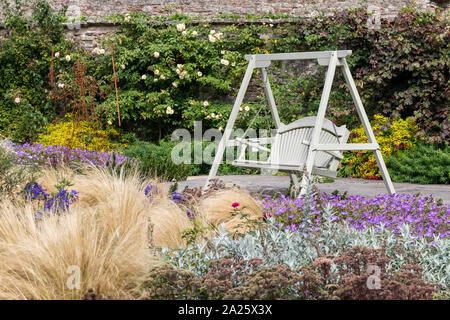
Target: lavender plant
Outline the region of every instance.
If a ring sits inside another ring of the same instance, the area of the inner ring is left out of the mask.
[[[137,162],[128,157],[115,152],[102,152],[85,149],[69,149],[64,146],[49,146],[45,147],[41,144],[32,144],[26,143],[22,145],[13,145],[16,158],[16,163],[22,165],[35,165],[50,166],[54,167],[59,166],[67,166],[73,168],[85,168],[93,165],[95,166],[116,169],[123,164],[128,163],[132,165],[137,165]]]

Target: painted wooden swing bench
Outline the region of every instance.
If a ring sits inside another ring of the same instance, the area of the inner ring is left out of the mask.
[[[268,170],[272,170],[291,173],[295,173],[303,169],[306,162],[310,143],[316,117],[306,117],[293,122],[287,125],[281,123],[274,137],[262,139],[236,139],[241,145],[239,152],[239,158],[234,160],[232,164],[239,167]],[[316,155],[314,165],[312,170],[312,174],[335,178],[337,174],[338,165],[343,157],[342,152],[336,151],[319,151]],[[346,143],[350,134],[345,125],[337,128],[330,120],[324,119],[320,140],[321,143]],[[258,150],[271,153],[266,161],[250,160],[245,159],[247,147]],[[271,148],[269,149],[263,146],[271,143]]]
[[[244,57],[249,63],[223,135],[216,152],[215,158],[203,190],[208,188],[210,180],[215,178],[226,147],[235,146],[240,147],[239,157],[232,162],[234,166],[264,170],[289,172],[296,187],[298,187],[298,180],[296,173],[303,174],[302,178],[300,195],[305,193],[308,179],[314,174],[330,177],[336,177],[338,167],[344,150],[372,150],[389,194],[395,193],[394,188],[369,121],[345,58],[351,55],[351,50],[335,51],[307,52],[248,55]],[[268,77],[266,68],[270,66],[272,61],[289,60],[312,60],[317,60],[319,65],[328,66],[317,116],[303,118],[288,124],[283,124],[280,120]],[[245,95],[249,83],[255,68],[260,68],[264,87],[265,96],[268,103],[275,126],[275,134],[268,138],[239,138],[231,139],[231,133]],[[347,144],[349,132],[345,126],[336,127],[333,122],[325,118],[330,93],[335,73],[337,67],[340,67],[350,92],[358,114],[370,143]],[[247,147],[254,151],[263,151],[270,154],[266,161],[245,159]]]

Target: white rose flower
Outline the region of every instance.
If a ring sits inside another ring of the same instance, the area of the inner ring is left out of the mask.
[[[16,104],[20,103],[21,99],[18,97],[16,97],[14,101]]]
[[[217,40],[216,39],[214,36],[209,35],[209,41],[213,43]]]
[[[125,69],[125,65],[123,64],[121,64],[121,68],[124,69]]]
[[[223,56],[225,54],[225,50],[222,50],[221,53]]]
[[[170,106],[166,108],[166,113],[170,115],[174,113],[174,111]]]
[[[59,83],[58,86],[58,87],[62,89],[63,87],[64,89],[64,84],[63,83]]]
[[[165,80],[165,76],[162,74],[161,73],[160,78],[161,80]]]
[[[161,72],[157,69],[155,71],[154,69],[154,74],[157,75]]]
[[[186,77],[187,78],[190,76],[188,75],[186,70],[184,70],[184,72],[183,70],[179,76],[180,79],[182,79]]]
[[[148,77],[144,74],[144,75],[141,76],[141,79],[144,80]]]
[[[197,72],[197,76],[200,77],[202,77],[202,72],[198,71],[200,72]]]
[[[181,24],[177,24],[176,27],[179,32],[180,30],[180,32],[185,30],[185,28],[186,28],[184,23],[179,23]]]
[[[198,35],[197,31],[194,30],[192,33],[193,36],[197,36]]]
[[[100,49],[99,52],[99,54],[103,55],[105,52],[105,50],[104,49]]]
[[[158,78],[154,78],[153,82],[154,80],[154,82],[158,82]]]
[[[71,59],[70,55],[66,55],[65,58],[65,59],[68,63]]]
[[[211,115],[211,118],[215,118],[216,114],[215,116],[215,113],[211,113],[210,117]]]
[[[236,63],[234,62],[230,65],[234,67],[236,66]]]
[[[220,63],[224,65],[228,65],[229,63],[229,61],[225,59],[221,59]]]
[[[249,106],[245,106],[244,109],[247,113],[250,109],[250,107]]]
[[[108,125],[112,125],[112,121],[110,120],[107,121]]]
[[[177,68],[176,71],[176,72],[179,76],[181,72],[181,70]]]
[[[160,54],[159,52],[154,52],[154,54],[153,54],[155,58],[159,58]]]
[[[55,55],[56,58],[59,58],[60,54],[59,52],[56,52]]]
[[[214,30],[210,30],[210,34],[212,35],[217,31]]]
[[[223,127],[221,126],[217,129],[220,131],[224,130],[223,129]]]
[[[208,101],[204,101],[203,103],[203,107],[204,105],[205,107],[209,105]]]
[[[182,64],[177,64],[177,68],[180,69],[181,69],[185,66]]]
[[[178,84],[176,82],[172,82],[172,86],[176,88],[178,87]]]
[[[188,35],[187,34],[187,31],[183,31],[182,34],[184,36]]]

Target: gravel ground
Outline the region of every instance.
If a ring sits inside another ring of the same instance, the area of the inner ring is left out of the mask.
[[[253,193],[257,193],[265,191],[272,192],[282,192],[287,190],[289,186],[289,176],[257,175],[229,175],[217,177],[228,185],[234,185],[247,190]],[[350,195],[357,195],[364,196],[369,198],[374,197],[379,194],[385,194],[386,190],[383,181],[346,178],[336,178],[334,182],[328,183],[318,183],[317,185],[320,191],[330,193],[336,190],[342,193],[346,191]],[[419,192],[424,196],[431,195],[437,199],[441,198],[445,203],[450,203],[450,185],[425,185],[405,183],[393,183],[397,193],[404,193],[415,194]],[[206,180],[206,176],[197,176],[193,177],[188,177],[186,181],[182,181],[178,182],[178,190],[183,190],[186,186],[195,187],[202,186]]]

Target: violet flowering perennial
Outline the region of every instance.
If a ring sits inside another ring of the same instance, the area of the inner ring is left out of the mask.
[[[73,149],[69,149],[64,146],[44,146],[41,144],[32,144],[26,143],[21,145],[17,145],[13,144],[14,149],[17,159],[17,164],[26,165],[41,165],[54,167],[59,166],[67,166],[72,168],[87,167],[91,165],[114,169],[128,161],[132,166],[138,163],[134,160],[128,157],[115,152],[103,152],[77,148]]]
[[[309,215],[313,231],[321,227],[321,205],[328,202],[333,208],[333,221],[344,221],[357,230],[363,230],[369,227],[374,227],[376,232],[380,230],[381,226],[390,230],[395,234],[399,234],[402,225],[408,225],[411,233],[414,237],[431,239],[435,237],[444,238],[450,237],[450,205],[443,204],[436,201],[431,197],[422,197],[418,195],[403,194],[379,195],[371,200],[360,196],[351,196],[342,200],[341,196],[323,193],[319,198],[315,198],[308,207],[304,198],[292,198],[284,196],[278,198],[266,197],[263,201],[266,217],[273,216],[284,225],[286,229],[294,231],[305,225],[304,211],[307,206],[310,210]]]
[[[150,197],[151,197],[151,192],[154,186],[153,185],[149,185],[145,188],[144,192],[145,196]]]
[[[176,191],[174,191],[172,195],[172,196],[171,200],[175,202],[182,202],[184,199],[181,193],[180,193]]]
[[[50,194],[46,192],[48,190],[44,189],[39,183],[33,182],[27,184],[22,191],[17,193],[22,195],[23,199],[32,201],[36,200],[40,203],[42,200],[44,209],[44,213],[38,209],[36,216],[37,219],[42,218],[45,212],[46,213],[59,215],[68,211],[71,204],[78,199],[78,192],[74,190],[70,191],[70,192],[64,189],[59,190],[56,194]]]
[[[68,212],[69,208],[72,203],[78,199],[78,192],[74,190],[69,192],[63,189],[58,192],[57,194],[50,197],[44,202],[44,211],[59,215],[64,212]]]

